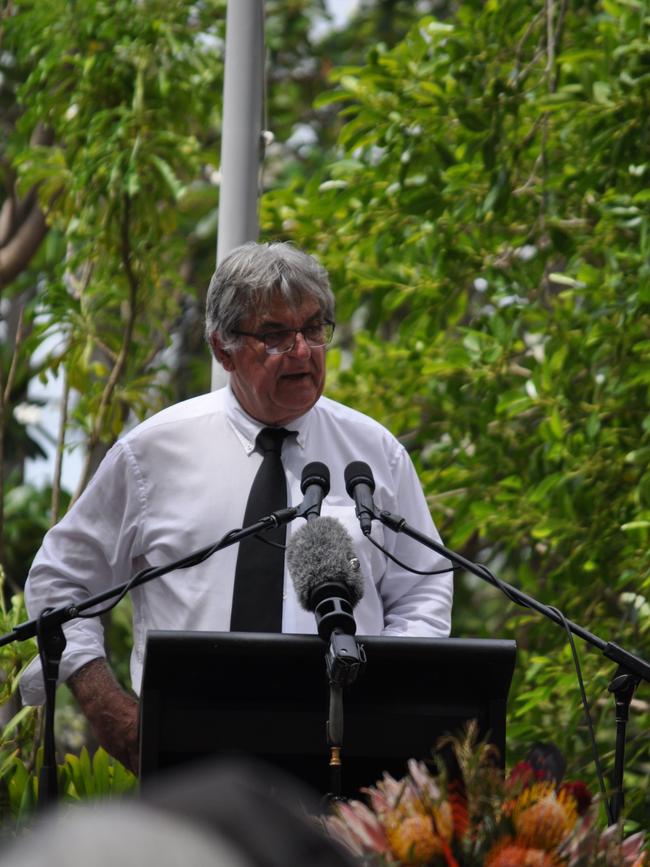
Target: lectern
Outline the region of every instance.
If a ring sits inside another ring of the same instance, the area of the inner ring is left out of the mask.
[[[316,636],[273,634],[152,631],[148,634],[141,697],[141,772],[144,782],[159,770],[210,755],[259,757],[299,778],[323,794],[329,790],[328,750],[326,740],[328,687],[325,663],[326,644]],[[373,784],[385,770],[399,777],[405,773],[407,758],[430,759],[437,739],[445,733],[459,734],[467,720],[477,719],[480,735],[495,744],[504,764],[506,703],[515,663],[516,645],[508,640],[394,638],[358,636],[367,657],[366,668],[344,693],[343,792],[352,796],[361,786]]]

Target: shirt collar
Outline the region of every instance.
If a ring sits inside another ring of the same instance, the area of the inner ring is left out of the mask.
[[[250,416],[242,407],[233,392],[229,383],[224,392],[226,417],[247,455],[254,451],[256,438],[260,430],[267,426]],[[309,411],[286,425],[288,430],[297,432],[296,441],[301,449],[305,448],[309,428],[312,418],[312,410]]]

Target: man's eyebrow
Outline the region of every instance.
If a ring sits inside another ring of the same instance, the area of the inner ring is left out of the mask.
[[[262,322],[258,325],[258,329],[264,329],[271,328],[280,329],[284,329],[288,328],[287,324],[278,321],[272,320],[262,320]]]
[[[294,330],[285,322],[281,322],[269,319],[270,320],[264,320],[257,326],[260,331],[265,329],[288,330]],[[303,322],[303,326],[304,326],[313,322],[313,320],[322,318],[322,312],[318,309]]]

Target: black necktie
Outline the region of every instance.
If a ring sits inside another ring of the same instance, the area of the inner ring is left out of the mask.
[[[230,630],[235,631],[280,632],[282,627],[283,582],[285,553],[283,549],[275,545],[285,545],[286,526],[263,532],[262,537],[266,542],[250,537],[240,543],[235,575]],[[242,526],[248,526],[261,518],[287,506],[286,480],[281,459],[282,442],[291,433],[283,428],[263,428],[256,438],[256,446],[263,454],[263,460],[254,479],[249,495]]]

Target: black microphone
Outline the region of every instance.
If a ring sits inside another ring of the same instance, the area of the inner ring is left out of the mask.
[[[344,478],[348,495],[354,499],[356,508],[356,513],[363,534],[367,536],[371,531],[371,523],[375,515],[375,507],[373,499],[375,484],[372,471],[366,462],[356,461],[349,463],[344,472]]]
[[[292,534],[286,548],[286,559],[299,603],[306,611],[313,611],[316,616],[318,635],[327,642],[335,629],[353,636],[357,630],[352,610],[363,596],[364,582],[350,535],[341,522],[328,516],[309,521]]]
[[[301,479],[301,488],[304,498],[298,509],[297,516],[305,518],[309,522],[320,516],[321,505],[323,500],[330,491],[330,473],[328,467],[323,463],[315,461],[308,464],[303,468]]]

